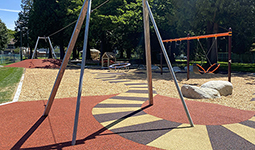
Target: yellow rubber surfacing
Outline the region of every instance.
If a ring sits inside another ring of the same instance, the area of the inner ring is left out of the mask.
[[[160,120],[163,120],[160,118],[158,118],[151,115],[146,114],[144,115],[134,116],[126,118],[120,121],[119,119],[115,120],[108,121],[106,122],[102,122],[101,124],[106,127],[111,124],[115,122],[119,122],[116,125],[112,126],[111,126],[108,128],[109,130],[125,127],[141,124],[152,122]]]
[[[223,125],[223,126],[235,133],[239,135],[240,136],[253,144],[255,144],[255,129],[238,123],[234,124]]]
[[[145,102],[143,101],[130,100],[116,99],[108,99],[104,101],[99,104],[142,104]]]
[[[212,149],[209,137],[207,131],[207,130],[205,125],[195,125],[195,127],[190,127],[190,125],[188,124],[183,124],[174,129],[162,136],[148,144],[146,145],[165,149],[169,149],[178,150],[176,149],[185,150],[212,150]]]
[[[140,109],[140,107],[121,107],[119,108],[93,108],[92,113],[93,115],[104,114],[110,113],[125,112],[132,111],[136,111]]]

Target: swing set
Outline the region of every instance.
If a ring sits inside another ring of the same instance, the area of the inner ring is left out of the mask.
[[[57,59],[56,55],[54,51],[54,49],[52,45],[52,43],[50,39],[50,37],[38,37],[36,43],[33,54],[32,53],[32,58],[31,58],[32,60],[37,52],[37,49],[39,41],[40,40],[45,40],[46,43],[49,42],[49,44],[51,51],[49,52],[49,56],[51,52],[51,56],[52,54],[56,60]]]
[[[77,40],[78,36],[86,16],[85,31],[83,48],[82,61],[80,75],[76,107],[73,131],[72,145],[76,145],[76,140],[77,130],[79,115],[81,99],[82,87],[83,84],[84,70],[88,40],[89,25],[91,10],[91,6],[92,0],[85,0],[81,9],[80,14],[78,18],[71,38],[66,52],[60,68],[54,84],[46,106],[44,112],[43,116],[46,117],[48,116],[55,98],[57,92],[62,79],[70,57],[73,49]],[[187,117],[189,121],[191,127],[194,127],[194,125],[183,96],[179,86],[170,61],[161,37],[148,2],[147,0],[143,0],[143,13],[144,35],[145,44],[146,60],[147,71],[148,93],[149,105],[153,105],[153,101],[152,78],[151,59],[150,34],[150,30],[149,21],[151,21],[153,25],[155,31],[157,35],[158,40],[167,63],[171,74],[178,92]]]
[[[203,68],[202,66],[198,64],[194,64],[193,67],[194,74],[195,73],[205,74],[208,73],[213,73],[219,68],[220,64],[216,63],[212,64],[211,63],[207,55],[208,55],[212,48],[215,43],[217,46],[217,38],[220,37],[227,37],[228,35],[228,81],[231,82],[231,46],[232,30],[233,29],[229,28],[229,32],[223,33],[211,34],[207,35],[195,36],[190,37],[189,34],[187,37],[171,39],[164,40],[162,41],[167,43],[170,42],[187,41],[187,80],[189,80],[189,64],[190,58],[189,60],[190,50],[190,40],[197,40],[204,53],[206,58],[210,65],[207,69]],[[213,43],[207,53],[205,51],[200,41],[200,39],[207,39],[209,38],[215,38]]]

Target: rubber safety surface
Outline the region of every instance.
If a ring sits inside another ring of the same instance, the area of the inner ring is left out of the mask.
[[[192,101],[186,101],[189,110],[194,123],[196,127],[191,127],[189,123],[180,99],[176,99],[159,95],[153,89],[154,101],[154,106],[148,106],[148,95],[147,84],[123,79],[118,79],[117,75],[122,73],[97,73],[97,79],[107,81],[111,83],[122,83],[130,89],[126,92],[115,95],[82,97],[81,102],[77,139],[77,144],[73,147],[71,143],[76,103],[76,98],[55,99],[51,111],[48,117],[42,116],[47,101],[18,102],[6,105],[0,106],[0,149],[140,149],[212,149],[255,149],[255,112],[240,110],[215,104]]]
[[[123,81],[122,82],[130,89],[126,92],[102,101],[93,108],[92,112],[94,116],[104,127],[121,136],[132,141],[149,146],[165,149],[255,149],[255,112],[240,110],[215,104],[192,101],[186,101],[189,110],[194,123],[196,127],[191,127],[180,99],[176,99],[158,95],[156,95],[156,91],[153,91],[154,95],[154,105],[150,106],[147,100],[148,94],[147,85],[144,83],[131,82],[127,80]],[[118,82],[118,78],[114,80],[115,76],[109,75],[108,79],[104,73],[104,81],[108,81],[113,83]],[[97,75],[102,76],[102,74]]]

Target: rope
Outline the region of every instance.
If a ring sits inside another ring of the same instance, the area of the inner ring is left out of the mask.
[[[216,41],[217,38],[216,37],[213,43],[207,53],[205,51],[199,39],[198,40],[199,43],[201,48],[202,48],[203,51],[207,59],[210,64],[211,65],[212,65],[207,55],[208,55],[211,50],[213,46]]]
[[[66,26],[59,30],[48,36],[49,37],[50,37],[60,32],[70,26],[76,22],[78,21],[76,19],[75,21]]]
[[[91,13],[95,10],[101,7],[105,4],[109,2],[111,0],[107,0],[101,4],[95,8],[96,9],[91,10]]]
[[[73,24],[77,22],[77,20],[74,21],[66,26],[55,32],[49,35],[48,37],[50,37],[62,31],[67,28]],[[95,8],[96,9],[91,10],[91,13],[95,10],[101,7],[110,1],[111,0],[107,0],[101,4]]]

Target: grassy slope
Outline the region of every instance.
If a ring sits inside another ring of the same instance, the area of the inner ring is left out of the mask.
[[[17,68],[3,67],[1,68],[0,69],[0,103],[6,102],[8,101],[12,101],[13,96],[16,89],[16,87],[19,82],[23,72],[23,68]]]

